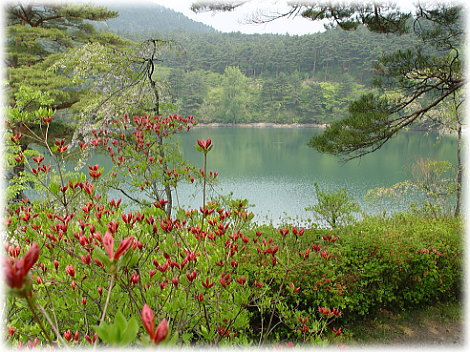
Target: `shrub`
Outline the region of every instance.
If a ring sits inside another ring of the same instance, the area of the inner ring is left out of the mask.
[[[247,201],[222,198],[224,204],[203,200],[200,209],[179,209],[173,217],[165,207],[167,200],[160,199],[130,211],[121,199],[108,199],[105,191],[107,177],[114,178],[98,165],[89,165],[87,172],[66,173],[63,167],[64,153],[68,148],[65,138],[55,141],[49,155],[19,156],[10,159],[23,164],[43,196],[40,200],[23,200],[8,205],[6,221],[5,266],[8,289],[6,315],[10,345],[64,346],[81,345],[141,346],[151,344],[255,345],[285,342],[324,344],[327,333],[334,336],[342,334],[337,319],[344,316],[350,319],[372,312],[380,307],[403,308],[422,304],[430,300],[450,298],[459,294],[462,274],[462,229],[458,219],[433,219],[399,216],[392,219],[370,218],[341,229],[310,230],[290,226],[279,228],[252,225],[253,214],[247,211]],[[198,141],[197,149],[204,153],[204,166],[200,171],[203,189],[211,176],[205,166],[212,144],[208,139]],[[97,146],[105,142],[95,136]],[[10,140],[18,144],[22,136]],[[137,141],[138,145],[146,146],[145,141]]]
[[[352,201],[346,190],[342,188],[336,192],[332,191],[322,190],[315,181],[314,185],[317,204],[310,207],[305,208],[305,210],[310,210],[314,212],[314,217],[327,223],[332,229],[346,225],[354,221],[354,213],[360,211],[360,208],[358,204]]]
[[[313,267],[326,258],[319,256],[312,262],[306,262],[296,254],[303,245],[300,240],[296,248],[289,248],[291,235],[299,240],[305,230],[287,228],[265,233],[247,230],[254,215],[246,211],[247,201],[230,200],[227,207],[205,200],[199,209],[180,210],[172,217],[165,207],[167,200],[159,199],[149,204],[143,202],[137,210],[129,211],[122,200],[108,199],[105,191],[108,178],[115,179],[114,170],[108,172],[98,165],[88,165],[87,172],[66,173],[64,169],[64,153],[70,147],[64,138],[55,141],[52,149],[43,141],[50,154],[18,159],[31,174],[42,196],[40,200],[23,199],[18,203],[11,203],[7,210],[7,234],[5,248],[7,253],[9,293],[7,297],[7,320],[10,344],[47,345],[57,346],[95,344],[140,346],[160,343],[166,339],[170,344],[256,344],[289,341],[316,343],[321,342],[329,324],[342,314],[332,306],[299,308],[296,298],[302,288],[293,283],[290,276],[299,268]],[[88,146],[104,146],[111,142],[109,153],[122,162],[121,151],[131,153],[133,146],[124,146],[96,133]],[[198,147],[204,154],[204,160],[212,147],[209,139],[198,141]],[[144,151],[148,145],[136,128],[139,137],[135,145]],[[200,172],[205,187],[211,175],[204,167]],[[150,156],[146,155],[143,165],[147,167]],[[87,143],[79,143],[81,151]],[[144,183],[135,186],[153,187]],[[20,143],[20,136],[12,143]],[[154,119],[166,123],[167,119]]]
[[[346,315],[350,317],[367,314],[381,308],[386,308],[391,310],[418,307],[431,301],[455,298],[459,296],[461,287],[463,270],[462,253],[463,246],[462,239],[463,229],[459,219],[439,219],[419,218],[407,215],[399,215],[391,219],[369,218],[350,227],[343,229],[338,232],[340,246],[333,255],[337,258],[336,270],[338,281],[344,290],[344,305],[338,306],[344,309]]]

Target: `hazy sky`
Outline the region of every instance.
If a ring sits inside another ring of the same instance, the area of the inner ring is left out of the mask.
[[[288,18],[281,18],[269,23],[257,24],[249,23],[249,19],[258,13],[267,15],[286,12],[290,8],[287,4],[290,0],[244,0],[247,2],[231,12],[211,12],[195,13],[190,9],[195,0],[113,0],[113,3],[120,3],[131,6],[135,6],[144,3],[156,3],[177,11],[194,20],[209,25],[218,30],[224,32],[240,32],[249,34],[254,33],[272,33],[298,35],[314,33],[325,30],[323,23],[306,19],[299,16]],[[419,0],[392,0],[392,2],[400,4],[400,7],[410,10],[414,8],[413,4]],[[330,0],[344,3],[358,1],[356,0]],[[242,0],[225,0],[228,2],[234,2]],[[388,2],[385,0],[374,0],[379,2]],[[364,0],[364,2],[371,2],[372,0]],[[98,3],[102,0],[94,0]]]
[[[183,14],[196,21],[204,23],[224,32],[239,31],[243,33],[276,33],[283,34],[287,33],[300,35],[318,32],[324,30],[324,24],[317,21],[312,21],[299,16],[292,18],[281,18],[269,23],[257,24],[247,23],[250,18],[256,13],[271,14],[282,13],[290,8],[287,4],[289,0],[249,0],[244,4],[236,9],[232,12],[208,12],[196,14],[190,10],[191,5],[195,0],[148,0],[165,6]],[[413,4],[417,1],[409,0],[395,0],[391,2],[400,4],[400,7],[410,10],[414,8]],[[349,0],[350,3],[355,1]],[[227,0],[230,2],[235,0]]]
[[[216,29],[224,32],[239,31],[243,33],[276,33],[283,34],[287,33],[292,34],[308,34],[324,30],[323,24],[315,22],[299,17],[278,19],[270,23],[258,24],[247,23],[248,19],[259,11],[259,12],[267,14],[271,13],[282,12],[289,9],[286,0],[252,0],[236,9],[232,12],[202,13],[197,14],[190,10],[193,0],[151,0],[152,2],[160,4],[179,12],[196,21],[210,25]]]

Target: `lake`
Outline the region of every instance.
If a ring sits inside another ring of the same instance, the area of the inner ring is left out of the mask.
[[[181,137],[181,145],[185,158],[194,164],[202,167],[203,158],[201,153],[195,150],[196,139],[204,139],[211,138],[214,146],[208,157],[208,169],[219,172],[219,183],[213,194],[225,195],[233,191],[233,197],[247,199],[255,206],[251,209],[255,214],[255,221],[262,222],[282,223],[282,219],[291,218],[303,224],[313,214],[304,209],[316,203],[313,185],[316,181],[321,187],[334,190],[344,187],[361,206],[365,210],[371,213],[399,210],[399,206],[392,202],[383,203],[379,206],[365,201],[364,196],[369,189],[384,186],[389,186],[412,177],[411,166],[415,161],[424,158],[436,160],[448,160],[456,164],[456,151],[457,139],[449,137],[441,137],[437,134],[412,131],[401,132],[377,151],[358,159],[343,163],[336,157],[319,153],[306,145],[312,135],[321,133],[321,129],[311,128],[197,127]],[[178,193],[180,205],[198,209],[201,202],[201,191],[195,191],[194,185],[182,185]]]
[[[435,133],[426,133],[414,131],[403,131],[389,141],[380,150],[344,164],[338,157],[319,153],[306,145],[312,136],[321,133],[322,129],[306,127],[302,128],[248,127],[196,127],[178,137],[184,157],[194,165],[201,169],[203,162],[203,155],[194,148],[197,139],[211,138],[214,148],[208,153],[208,169],[219,173],[217,186],[210,192],[213,196],[233,194],[233,198],[248,199],[257,222],[277,225],[288,222],[306,226],[313,213],[304,209],[316,203],[313,183],[317,182],[323,189],[336,190],[344,187],[363,210],[373,214],[403,210],[405,205],[396,201],[388,200],[373,204],[363,199],[368,190],[378,187],[389,186],[412,178],[411,166],[419,159],[446,160],[456,165],[456,155],[457,139],[450,137],[442,137]],[[185,208],[200,208],[202,201],[202,190],[193,184],[181,183],[178,188],[178,194],[173,197],[175,205],[179,205]],[[93,164],[98,163],[107,170],[112,166],[108,157],[101,154],[96,154],[88,161]],[[119,192],[111,191],[108,195],[117,199],[124,196]],[[71,160],[68,164],[68,169],[74,169],[77,163]],[[88,169],[85,165],[83,171],[87,173]]]

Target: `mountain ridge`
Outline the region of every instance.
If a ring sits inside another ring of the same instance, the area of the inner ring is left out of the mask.
[[[141,3],[131,6],[123,4],[111,4],[104,4],[108,9],[120,12],[118,18],[111,19],[106,22],[109,29],[114,32],[128,32],[132,33],[143,32],[189,32],[212,33],[219,32],[211,26],[193,20],[181,13],[165,7],[159,4]]]

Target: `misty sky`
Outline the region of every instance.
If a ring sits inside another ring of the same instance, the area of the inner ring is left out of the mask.
[[[176,11],[182,13],[193,20],[207,24],[220,31],[227,32],[237,31],[248,34],[257,33],[272,33],[298,35],[308,34],[317,32],[324,31],[324,24],[318,21],[312,21],[299,16],[292,18],[281,18],[269,23],[258,24],[248,23],[250,18],[259,13],[270,15],[284,12],[290,8],[287,4],[290,0],[244,0],[247,2],[232,12],[221,12],[213,13],[209,12],[196,14],[190,10],[191,4],[196,0],[146,0],[163,5]],[[392,0],[391,2],[399,4],[400,7],[409,11],[413,11],[415,1],[405,0]],[[227,0],[228,2],[237,0]],[[349,2],[346,0],[341,3]],[[349,0],[350,3],[355,1]],[[387,3],[387,1],[382,2]]]
[[[286,0],[278,0],[250,1],[231,12],[205,13],[196,14],[189,9],[194,0],[151,0],[152,2],[160,4],[179,12],[196,21],[207,24],[220,31],[226,32],[239,31],[243,33],[273,33],[299,35],[313,33],[324,30],[323,24],[315,22],[299,17],[278,19],[270,23],[258,24],[247,23],[251,16],[255,15],[259,12],[265,14],[275,14],[289,9]]]

